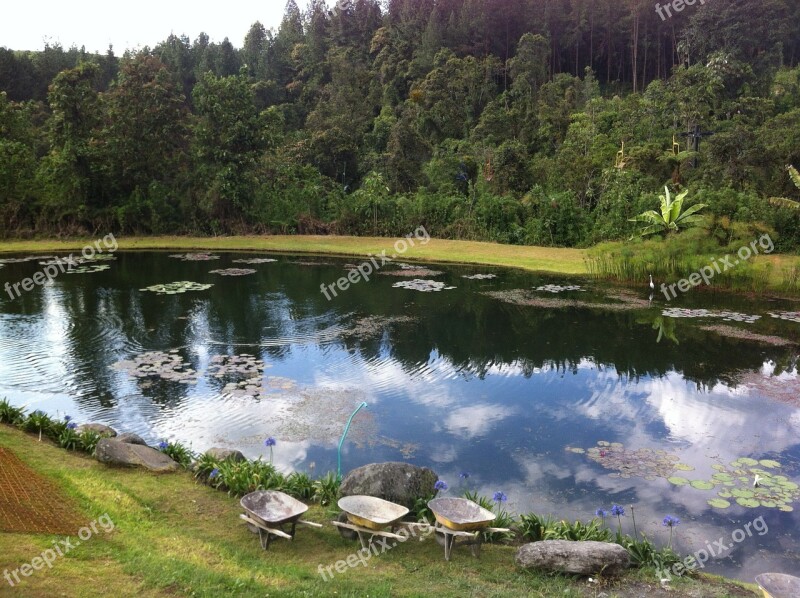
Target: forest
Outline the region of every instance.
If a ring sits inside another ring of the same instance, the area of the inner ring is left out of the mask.
[[[281,25],[273,31],[256,21],[238,44],[172,35],[151,49],[100,54],[48,44],[42,52],[0,47],[0,237],[109,233],[180,234],[286,233],[396,236],[423,226],[435,237],[538,245],[583,247],[631,237],[641,226],[629,220],[645,210],[656,209],[666,184],[675,194],[688,190],[687,204],[705,203],[706,232],[724,242],[751,226],[771,231],[781,252],[800,249],[800,194],[786,166],[800,166],[800,4],[794,0],[706,0],[667,15],[650,0],[341,0],[330,6],[319,0],[302,7],[289,0]]]

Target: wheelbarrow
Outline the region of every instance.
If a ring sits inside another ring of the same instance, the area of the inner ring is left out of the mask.
[[[342,530],[350,530],[356,534],[363,548],[367,550],[375,537],[383,537],[392,539],[402,542],[406,540],[408,536],[403,536],[393,532],[400,523],[401,519],[409,513],[409,509],[401,505],[375,497],[363,495],[354,495],[341,498],[337,503],[346,516],[347,521],[335,521],[331,523]],[[415,523],[402,522],[403,527],[419,525]]]
[[[509,528],[496,528],[488,526],[497,518],[494,513],[482,507],[473,501],[464,498],[446,497],[439,497],[428,502],[428,507],[436,518],[435,531],[438,539],[441,534],[445,551],[445,560],[451,560],[452,549],[458,538],[462,539],[461,544],[470,545],[473,556],[479,559],[480,551],[483,540],[483,532],[511,532]]]
[[[299,519],[307,511],[308,506],[283,492],[271,490],[257,490],[242,497],[240,504],[245,511],[240,517],[257,531],[263,549],[267,550],[272,539],[276,538],[293,539],[297,524],[320,528],[323,525]]]
[[[765,598],[792,598],[800,596],[800,578],[784,574],[776,573],[763,573],[754,579],[763,593]]]

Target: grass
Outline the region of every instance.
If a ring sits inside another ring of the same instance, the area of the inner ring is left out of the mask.
[[[552,596],[573,597],[594,596],[602,590],[610,597],[641,595],[657,585],[654,571],[633,571],[619,581],[590,586],[587,581],[563,576],[531,573],[514,567],[514,547],[486,545],[479,561],[470,556],[467,549],[457,547],[452,562],[444,562],[442,548],[430,538],[422,542],[410,541],[368,561],[368,566],[348,569],[326,584],[318,573],[318,564],[330,565],[356,551],[357,544],[343,540],[329,523],[323,530],[301,528],[293,542],[277,540],[265,554],[254,535],[239,521],[237,501],[194,480],[188,472],[159,476],[138,470],[110,468],[84,456],[66,451],[9,426],[0,425],[0,446],[12,449],[22,461],[54,482],[73,501],[88,523],[107,514],[116,528],[109,535],[101,532],[54,562],[53,568],[36,571],[12,590],[0,576],[0,594],[30,597],[71,596],[223,596],[443,596]],[[29,562],[57,540],[51,536],[0,533],[0,574]],[[696,580],[675,580],[669,596],[754,596],[740,584],[703,576]],[[321,507],[311,507],[307,519],[327,523],[333,517]]]

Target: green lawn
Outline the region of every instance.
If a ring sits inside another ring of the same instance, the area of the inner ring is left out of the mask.
[[[359,565],[324,583],[318,572],[318,565],[330,565],[356,551],[357,544],[343,540],[328,522],[332,514],[316,506],[309,511],[308,519],[328,524],[321,530],[301,527],[294,542],[276,541],[267,553],[261,550],[257,539],[238,518],[237,500],[198,483],[187,473],[158,476],[141,471],[106,467],[87,457],[65,451],[8,426],[0,425],[0,446],[12,449],[24,462],[48,478],[70,496],[88,523],[107,513],[116,528],[109,535],[101,532],[54,562],[53,568],[36,571],[12,590],[0,578],[0,595],[35,597],[67,596],[106,597],[185,595],[196,596],[486,596],[595,596],[598,588],[583,580],[530,573],[514,567],[514,547],[485,546],[480,560],[473,559],[465,548],[457,548],[452,562],[444,562],[442,548],[431,538],[422,542],[410,541],[371,559],[366,568]],[[14,570],[52,546],[53,536],[0,533],[0,572]],[[704,577],[697,581],[674,581],[671,596],[752,596],[739,585]],[[611,596],[635,596],[656,585],[654,571],[640,571],[599,587]]]

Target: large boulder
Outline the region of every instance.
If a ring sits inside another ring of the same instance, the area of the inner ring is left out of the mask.
[[[111,437],[117,437],[117,432],[112,428],[103,424],[97,423],[86,423],[88,424],[83,424],[77,427],[76,432],[80,434],[85,431],[93,431],[102,436]]]
[[[434,486],[438,479],[437,474],[431,469],[400,462],[390,462],[365,465],[349,472],[344,478],[341,484],[340,491],[340,496],[365,495],[377,497],[399,504],[411,509],[417,499],[435,495],[435,490]]]
[[[125,443],[109,438],[104,438],[97,443],[94,455],[97,460],[107,464],[134,467],[142,467],[150,471],[161,473],[172,472],[180,469],[180,465],[165,454],[157,450],[147,446]]]
[[[516,563],[522,568],[533,568],[553,572],[558,572],[585,575],[596,575],[611,576],[619,573],[629,567],[630,559],[628,552],[625,548],[617,544],[605,542],[587,541],[545,540],[524,545],[519,548],[516,554]]]
[[[119,442],[147,446],[147,444],[141,437],[134,433],[124,433],[115,437],[115,440]]]
[[[238,450],[225,448],[214,447],[206,451],[205,454],[220,461],[230,460],[236,462],[246,461],[246,458],[243,453]]]

